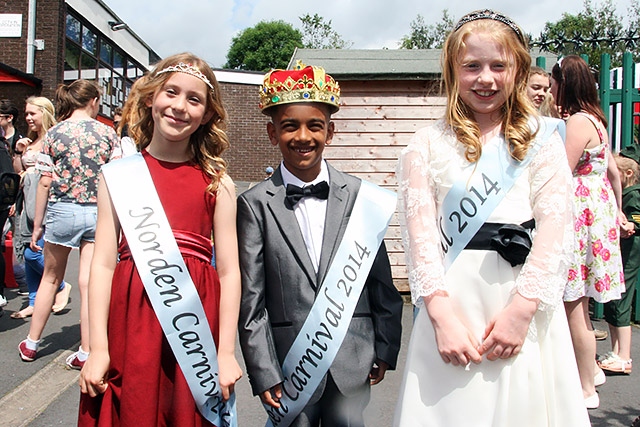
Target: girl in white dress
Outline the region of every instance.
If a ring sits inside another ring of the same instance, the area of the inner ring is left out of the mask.
[[[555,129],[561,121],[541,120],[525,94],[531,60],[524,34],[511,19],[487,9],[464,16],[449,36],[444,46],[443,77],[448,100],[445,118],[417,132],[400,158],[399,175],[400,214],[413,301],[418,307],[395,418],[395,426],[589,426],[562,301],[567,274],[567,258],[572,242],[571,179],[561,136]]]

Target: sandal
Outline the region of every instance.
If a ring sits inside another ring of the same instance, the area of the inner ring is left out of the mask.
[[[624,374],[631,374],[632,370],[632,359],[625,360],[616,355],[612,355],[603,360],[598,362],[599,367],[604,371],[611,373]]]
[[[68,283],[65,283],[65,287],[57,293],[56,298],[56,302],[61,298],[61,302],[56,304],[55,302],[52,307],[52,313],[59,313],[66,308],[70,298],[69,298],[72,286]]]
[[[28,306],[22,310],[15,312],[13,312],[10,316],[11,318],[16,319],[25,319],[32,316],[34,311],[34,307],[32,306]]]

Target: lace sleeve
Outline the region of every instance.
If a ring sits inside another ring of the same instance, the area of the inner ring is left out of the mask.
[[[413,137],[410,144],[402,152],[398,167],[399,197],[399,216],[405,253],[412,299],[414,305],[422,297],[445,288],[443,258],[440,247],[440,240],[436,225],[437,210],[436,205],[436,188],[429,170],[429,150],[428,131],[424,129],[416,133]]]
[[[530,201],[536,224],[536,230],[531,251],[516,281],[516,291],[526,298],[539,299],[541,311],[552,310],[561,301],[564,288],[567,281],[568,259],[573,243],[572,177],[569,169],[565,150],[560,136],[556,133],[536,154],[529,168],[531,187]]]

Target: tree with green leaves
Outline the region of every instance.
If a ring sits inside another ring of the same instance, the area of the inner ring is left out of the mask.
[[[620,65],[622,54],[625,50],[638,52],[638,48],[630,49],[624,39],[633,31],[637,35],[637,26],[640,20],[638,0],[633,0],[627,16],[629,25],[625,30],[623,23],[623,17],[617,12],[614,0],[605,0],[598,5],[593,5],[591,0],[584,0],[584,9],[576,15],[564,13],[558,22],[547,22],[537,42],[543,49],[559,55],[580,54],[587,54],[590,65],[599,68],[600,58],[603,53],[610,53],[612,66]]]
[[[284,21],[262,21],[253,27],[247,28],[234,37],[227,55],[227,62],[224,68],[258,71],[265,72],[273,68],[280,68],[285,69],[296,47],[303,47],[302,36],[300,31]]]
[[[323,17],[319,16],[317,13],[312,16],[308,13],[298,18],[302,23],[302,30],[303,44],[305,48],[316,49],[342,49],[351,47],[353,43],[343,39],[342,36],[333,29],[331,20],[325,21]]]
[[[442,48],[446,37],[453,28],[454,22],[450,16],[447,9],[443,9],[440,22],[433,24],[426,24],[422,15],[418,14],[415,20],[410,23],[411,31],[409,35],[405,35],[401,40],[400,45],[400,49],[419,49]]]

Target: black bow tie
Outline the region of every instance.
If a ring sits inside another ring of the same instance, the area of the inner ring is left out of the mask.
[[[321,199],[327,199],[329,192],[329,186],[326,181],[322,181],[316,184],[303,187],[302,188],[291,184],[287,185],[286,192],[286,198],[292,206],[295,206],[302,198],[307,197],[315,197]]]

